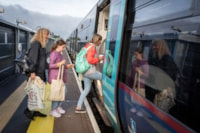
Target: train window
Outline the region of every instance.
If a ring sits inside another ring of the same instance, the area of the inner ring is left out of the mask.
[[[115,47],[117,40],[118,26],[120,11],[120,4],[116,4],[118,5],[114,6],[111,16],[112,16],[111,23],[110,37],[109,40],[110,40],[109,43],[109,50],[106,51],[108,56],[107,59],[107,63],[108,63],[106,71],[106,75],[109,77],[113,76],[112,75],[113,68],[114,58]]]
[[[162,39],[162,37],[155,39],[152,35],[152,39],[146,40],[142,40],[133,39],[135,40],[130,39],[130,41],[124,45],[126,48],[126,54],[122,53],[122,62],[120,68],[120,76],[120,81],[127,85],[131,91],[136,92],[144,97],[149,101],[150,101],[162,110],[178,119],[193,128],[198,128],[194,121],[199,119],[195,116],[198,116],[200,111],[200,105],[195,101],[200,101],[200,92],[198,88],[200,88],[200,44],[198,36],[193,37],[194,40],[190,39],[189,41],[185,40],[173,39],[168,38]],[[135,53],[139,47],[143,48],[143,61],[147,61],[149,67],[141,66],[142,63],[137,60],[138,53]],[[173,96],[167,100],[171,101],[168,106],[162,103],[159,103],[158,98],[166,92],[167,96],[169,94]],[[141,73],[140,78],[140,89],[145,89],[145,95],[140,91],[138,89],[134,82],[138,82],[139,77],[135,78],[136,73]],[[160,49],[158,48],[162,45],[162,51],[160,51],[160,55],[155,56],[155,51]],[[143,74],[148,71],[148,76]],[[138,67],[142,72],[137,71]],[[169,53],[167,55],[161,53]],[[191,119],[187,118],[191,117]]]
[[[146,7],[141,9],[137,11],[136,14],[136,18],[137,18],[134,25],[140,25],[142,21],[143,22],[147,22],[157,19],[158,21],[175,18],[181,17],[185,16],[190,15],[192,14],[191,9],[193,2],[192,0],[175,0],[177,1],[171,0],[160,0],[156,2],[149,2],[155,4],[149,4],[143,7]],[[137,0],[139,1],[141,0]],[[134,6],[133,8],[135,8]],[[162,16],[162,20],[161,18]]]
[[[5,35],[3,31],[0,31],[0,43],[5,43]]]

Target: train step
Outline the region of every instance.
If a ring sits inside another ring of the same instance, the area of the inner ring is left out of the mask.
[[[95,105],[97,109],[100,114],[100,115],[104,122],[106,126],[112,127],[111,126],[111,124],[108,119],[106,113],[104,106],[103,107],[102,103],[99,102],[96,97],[93,97],[92,100]]]

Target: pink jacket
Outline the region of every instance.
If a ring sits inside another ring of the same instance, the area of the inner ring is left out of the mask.
[[[50,57],[49,60],[50,58],[49,67],[48,78],[48,82],[51,83],[52,79],[57,79],[58,72],[59,68],[58,69],[57,63],[63,60],[63,56],[60,54],[62,53],[60,53],[55,50],[50,53]],[[63,67],[65,68],[64,71],[63,80],[65,84],[67,81],[66,69],[66,65]]]

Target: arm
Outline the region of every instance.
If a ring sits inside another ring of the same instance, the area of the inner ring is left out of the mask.
[[[88,50],[87,55],[87,59],[88,63],[93,64],[97,64],[99,62],[99,58],[97,57],[95,57],[96,52],[95,47],[92,47]]]
[[[31,48],[29,52],[29,55],[28,56],[31,61],[30,68],[30,72],[32,73],[36,72],[38,61],[40,48],[41,46],[39,42],[36,41],[31,44]]]
[[[50,55],[49,60],[49,69],[58,69],[60,64],[57,62],[56,61],[56,55],[53,51]]]

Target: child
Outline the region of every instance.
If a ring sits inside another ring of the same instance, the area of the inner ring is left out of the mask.
[[[66,60],[64,59],[63,58],[62,54],[61,54],[64,50],[66,48],[66,44],[64,40],[62,39],[58,39],[60,40],[57,40],[55,44],[52,46],[50,56],[49,68],[49,72],[48,76],[49,75],[48,81],[51,85],[51,83],[53,79],[57,79],[58,72],[60,65],[63,65],[65,67],[63,75],[63,82],[66,83],[67,79],[66,81],[66,68],[67,69],[74,67],[74,64],[70,64],[66,65]],[[62,116],[60,115],[65,113],[65,110],[61,107],[62,103],[62,101],[52,101],[52,108],[51,115],[57,118]],[[66,93],[66,90],[65,91]]]

